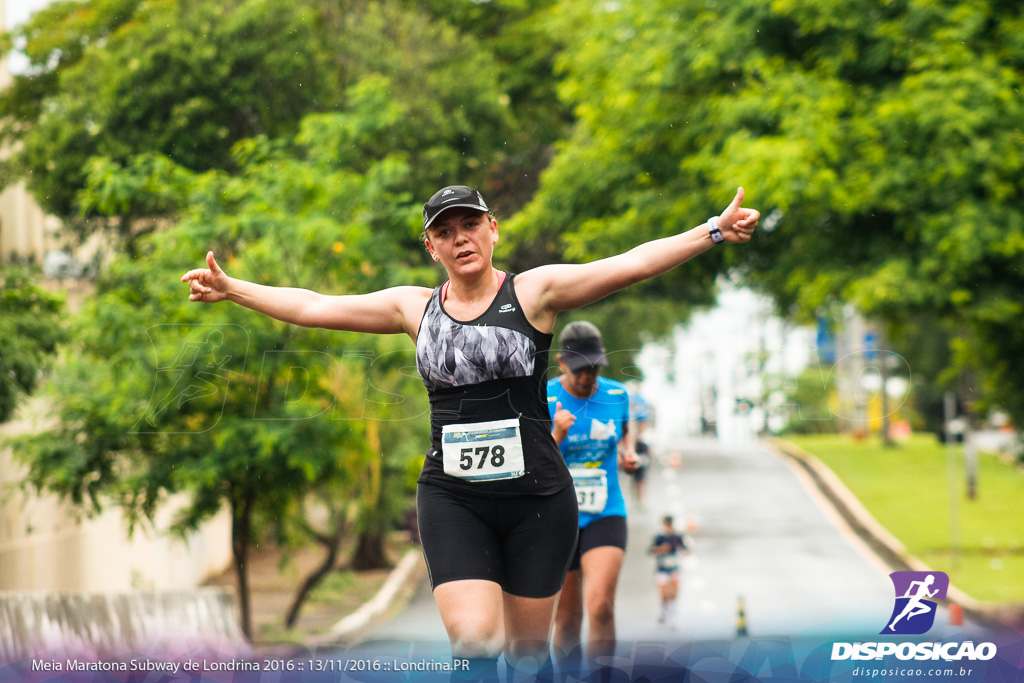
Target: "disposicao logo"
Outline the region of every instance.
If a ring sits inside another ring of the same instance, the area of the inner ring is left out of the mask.
[[[879,635],[920,635],[925,633],[933,626],[937,609],[936,600],[945,600],[949,585],[949,577],[942,571],[898,571],[890,574],[895,593],[895,602],[891,615]],[[890,655],[900,660],[939,660],[948,661],[967,660],[971,661],[992,659],[998,653],[994,643],[986,642],[976,644],[972,641],[949,642],[879,642],[833,643],[831,660],[878,660]]]
[[[937,609],[936,600],[945,600],[949,585],[949,577],[942,571],[898,571],[889,574],[895,590],[895,604],[886,626],[879,634],[921,635],[925,633],[933,626]]]

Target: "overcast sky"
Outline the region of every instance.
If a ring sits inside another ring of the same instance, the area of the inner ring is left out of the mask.
[[[32,13],[48,4],[50,0],[5,0],[4,4],[6,8],[6,24],[8,28],[25,22]]]
[[[49,4],[50,0],[0,0],[4,7],[4,26],[8,29],[23,23],[36,11]],[[12,54],[9,63],[10,70],[15,73],[20,72],[26,64],[25,60],[17,54]]]

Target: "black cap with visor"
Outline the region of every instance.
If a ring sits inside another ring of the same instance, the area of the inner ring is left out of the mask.
[[[457,207],[470,208],[485,212],[489,210],[480,193],[476,190],[467,186],[457,185],[443,188],[433,195],[424,205],[423,211],[424,231],[428,229],[437,217],[446,210]]]
[[[561,359],[574,374],[586,368],[604,366],[608,364],[600,332],[592,323],[585,321],[576,321],[568,324],[559,335],[559,344],[561,348]]]

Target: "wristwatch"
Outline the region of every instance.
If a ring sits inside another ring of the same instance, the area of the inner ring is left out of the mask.
[[[722,234],[718,226],[718,217],[715,216],[708,219],[707,223],[709,226],[709,235],[713,243],[716,244],[723,242],[725,238]]]

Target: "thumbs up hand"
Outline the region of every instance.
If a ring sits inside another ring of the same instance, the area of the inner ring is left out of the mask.
[[[561,402],[556,402],[556,408],[553,420],[553,428],[552,433],[555,439],[556,443],[564,440],[572,426],[576,420],[576,416],[571,412],[563,408]]]
[[[745,208],[741,206],[744,198],[744,189],[740,187],[731,203],[719,217],[718,226],[726,242],[740,243],[749,241],[758,222],[760,215],[756,209]]]

